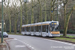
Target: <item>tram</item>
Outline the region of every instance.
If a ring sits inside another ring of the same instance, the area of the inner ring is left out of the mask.
[[[60,36],[60,31],[58,30],[59,24],[59,22],[57,21],[48,21],[44,22],[34,23],[32,24],[22,25],[22,30],[21,34],[24,35],[29,35],[34,36],[32,35],[47,37],[45,36],[51,37],[55,37]]]

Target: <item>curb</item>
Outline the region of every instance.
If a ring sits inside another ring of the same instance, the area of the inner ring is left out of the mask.
[[[1,43],[0,45],[8,47],[6,45],[6,43]],[[6,50],[6,48],[4,47],[2,47],[2,50]]]
[[[7,49],[5,50],[9,50],[9,47],[7,43],[6,44]]]
[[[7,50],[10,50],[10,47],[6,40],[5,41],[7,48]]]

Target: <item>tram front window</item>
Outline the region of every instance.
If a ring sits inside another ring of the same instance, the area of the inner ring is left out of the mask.
[[[50,31],[58,31],[58,24],[56,22],[52,22],[51,24],[50,22]]]
[[[57,28],[53,27],[51,27],[50,30],[53,31],[58,31],[58,26]]]
[[[55,31],[55,28],[53,27],[52,26],[50,30],[52,31]]]

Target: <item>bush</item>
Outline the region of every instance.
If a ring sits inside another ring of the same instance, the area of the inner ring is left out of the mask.
[[[61,33],[65,32],[64,31],[62,28],[60,31],[59,29],[60,33]]]
[[[71,30],[68,30],[67,33],[75,33],[75,31]]]
[[[14,30],[11,30],[11,32],[14,32]],[[9,30],[5,31],[8,32],[9,32]],[[17,32],[20,32],[18,29]]]
[[[70,30],[67,31],[67,33],[71,33],[74,34],[75,32],[75,31],[74,31],[70,29]],[[61,33],[65,32],[64,31],[62,28],[60,31],[59,29],[60,33]]]

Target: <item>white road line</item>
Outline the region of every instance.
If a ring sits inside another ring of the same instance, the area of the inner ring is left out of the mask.
[[[24,44],[32,50],[35,50],[34,47],[33,47],[25,42],[22,41],[15,38],[12,40],[16,40],[19,41]]]
[[[5,48],[2,49],[5,50]]]
[[[45,40],[55,42],[65,44],[73,46],[75,46],[75,44],[64,42],[54,40],[42,39]]]
[[[15,37],[13,40],[17,40]]]
[[[14,47],[18,48],[23,47],[27,47],[24,45],[17,45]]]

